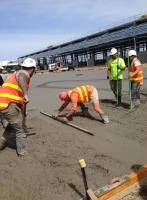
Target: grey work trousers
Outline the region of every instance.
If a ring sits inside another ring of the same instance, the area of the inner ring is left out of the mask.
[[[131,82],[131,95],[132,101],[135,105],[137,103],[135,102],[140,102],[140,87],[141,87],[140,83],[135,82]]]
[[[0,115],[2,118],[7,120],[9,126],[13,131],[13,135],[12,137],[12,133],[6,132],[4,130],[4,133],[2,137],[2,140],[6,142],[11,139],[11,138],[15,136],[16,138],[16,146],[18,155],[25,151],[26,149],[26,135],[24,127],[24,118],[23,113],[21,109],[17,104],[13,103],[9,104],[8,108],[5,109],[0,111]]]

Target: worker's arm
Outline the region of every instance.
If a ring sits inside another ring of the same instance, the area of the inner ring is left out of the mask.
[[[119,58],[119,62],[117,66],[119,68],[117,69],[124,70],[125,70],[126,66],[126,65],[123,59]]]
[[[78,94],[77,93],[73,93],[70,98],[71,98],[71,104],[70,111],[66,114],[65,121],[68,121],[69,118],[72,117],[72,116],[75,112],[77,109],[78,105],[77,101],[78,103]]]
[[[52,116],[55,118],[57,118],[62,111],[68,106],[69,102],[70,101],[65,101],[61,106]]]
[[[135,72],[131,72],[129,75],[129,78],[133,78],[134,76],[140,72],[140,67],[139,66],[137,67],[136,68]]]
[[[27,87],[29,79],[29,75],[28,75],[25,73],[20,71],[19,73],[19,70],[16,74],[16,78],[19,84],[19,85],[21,88],[23,92],[24,96],[24,103],[28,103],[29,102],[28,91],[28,87]]]

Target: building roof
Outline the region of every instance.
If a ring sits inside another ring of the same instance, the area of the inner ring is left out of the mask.
[[[54,46],[50,46],[50,48],[45,49],[41,51],[36,52],[20,57],[21,58],[29,56],[32,56],[39,55],[39,57],[47,55],[48,56],[56,55],[67,54],[71,52],[74,52],[86,49],[94,48],[98,46],[100,47],[104,47],[109,44],[114,44],[116,41],[127,40],[130,38],[136,37],[140,37],[144,35],[147,35],[147,15],[143,15],[134,21],[128,22],[128,23],[113,27],[84,37],[65,43],[58,45]]]

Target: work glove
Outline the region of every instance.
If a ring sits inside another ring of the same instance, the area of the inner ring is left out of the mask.
[[[127,76],[130,78],[131,78],[135,75],[132,73],[131,73]]]
[[[109,76],[107,74],[107,78],[109,81]]]

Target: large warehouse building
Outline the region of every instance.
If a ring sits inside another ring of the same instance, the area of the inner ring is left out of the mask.
[[[136,19],[127,23],[113,27],[97,33],[93,34],[65,43],[55,46],[51,46],[41,51],[35,52],[18,58],[20,63],[24,58],[29,57],[36,59],[40,68],[47,68],[48,64],[56,62],[61,60],[65,63],[71,63],[77,67],[86,66],[94,66],[100,64],[104,64],[109,54],[110,49],[113,47],[117,48],[119,53],[121,57],[125,58],[127,49],[136,49],[140,58],[143,62],[147,62],[147,15],[142,15]]]

